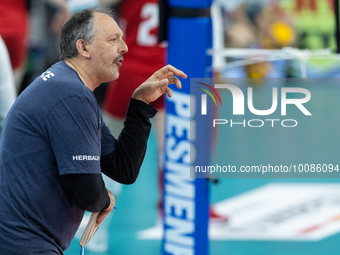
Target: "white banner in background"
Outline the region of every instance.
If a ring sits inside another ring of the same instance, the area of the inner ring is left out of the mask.
[[[210,240],[226,240],[291,241],[318,241],[340,232],[340,184],[334,183],[271,183],[217,203],[214,206],[217,212],[223,215],[227,215],[230,220],[225,223],[210,223],[209,234]],[[138,235],[140,239],[161,239],[162,233],[162,226],[157,226],[141,231]]]

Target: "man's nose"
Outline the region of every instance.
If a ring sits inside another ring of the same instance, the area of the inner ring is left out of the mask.
[[[119,53],[122,53],[123,54],[128,52],[128,48],[127,45],[124,40],[121,40],[121,44],[120,48]]]

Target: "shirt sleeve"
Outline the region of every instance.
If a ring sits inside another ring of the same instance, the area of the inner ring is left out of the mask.
[[[59,102],[49,113],[46,121],[48,136],[57,162],[59,173],[60,175],[81,173],[90,174],[101,173],[100,166],[101,143],[100,139],[101,135],[99,115],[99,108],[95,106],[96,101],[86,97],[73,96]]]
[[[101,164],[102,172],[115,181],[125,184],[130,184],[135,182],[144,158],[147,146],[147,141],[150,133],[151,125],[149,118],[154,117],[157,112],[152,106],[138,100],[131,98],[127,112],[126,117],[122,131],[117,140],[111,138],[107,127],[103,130],[103,140],[108,140],[109,142],[103,142],[102,146],[105,146],[106,153],[102,153]],[[111,143],[111,151],[109,148]]]
[[[108,208],[111,202],[103,180],[101,174],[67,174],[62,176],[63,177],[72,190],[77,200],[78,206],[84,210],[92,212],[98,212],[104,210]]]

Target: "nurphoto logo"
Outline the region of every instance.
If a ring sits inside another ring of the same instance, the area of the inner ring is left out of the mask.
[[[197,87],[197,88],[202,90],[207,93],[201,95],[201,103],[202,101],[201,110],[201,114],[206,116],[207,112],[207,94],[213,99],[214,103],[216,107],[217,105],[216,101],[214,97],[211,93],[211,92],[206,89],[199,87]],[[222,107],[222,101],[217,91],[211,86],[207,84],[201,82],[197,82],[205,86],[211,90],[217,97]]]
[[[218,99],[222,107],[222,100],[216,89],[228,89],[232,95],[232,115],[234,116],[245,115],[245,100],[247,100],[247,106],[250,113],[259,116],[267,116],[272,114],[277,110],[280,100],[281,116],[287,116],[287,105],[294,105],[306,116],[311,116],[311,114],[304,105],[306,103],[311,100],[311,95],[310,91],[304,88],[292,87],[281,87],[281,97],[278,96],[278,87],[272,87],[271,100],[272,103],[270,109],[256,109],[253,102],[253,88],[248,86],[246,98],[242,90],[235,85],[227,84],[215,84],[214,87],[204,83],[198,82],[211,90]],[[236,122],[231,119],[213,119],[213,128],[217,125],[224,125],[229,123],[231,128],[236,125],[254,127],[261,127],[265,125],[265,123],[271,123],[271,127],[274,127],[276,122],[280,122],[283,127],[295,127],[299,123],[294,119],[271,119],[252,119],[248,120],[244,119],[240,122]],[[213,94],[205,88],[197,87],[207,93],[201,95],[201,115],[207,115],[207,94],[211,97],[216,107],[218,105]],[[299,95],[303,97],[290,97],[287,95]]]

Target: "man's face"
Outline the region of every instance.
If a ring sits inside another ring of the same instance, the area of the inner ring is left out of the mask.
[[[119,69],[122,64],[123,60],[122,54],[126,53],[128,50],[127,46],[123,40],[123,32],[119,27],[114,19],[107,15],[102,13],[94,13],[94,20],[96,32],[93,42],[89,45],[89,49],[92,66],[95,72],[94,74],[95,78],[101,83],[105,82],[109,82],[118,78],[119,76]]]

